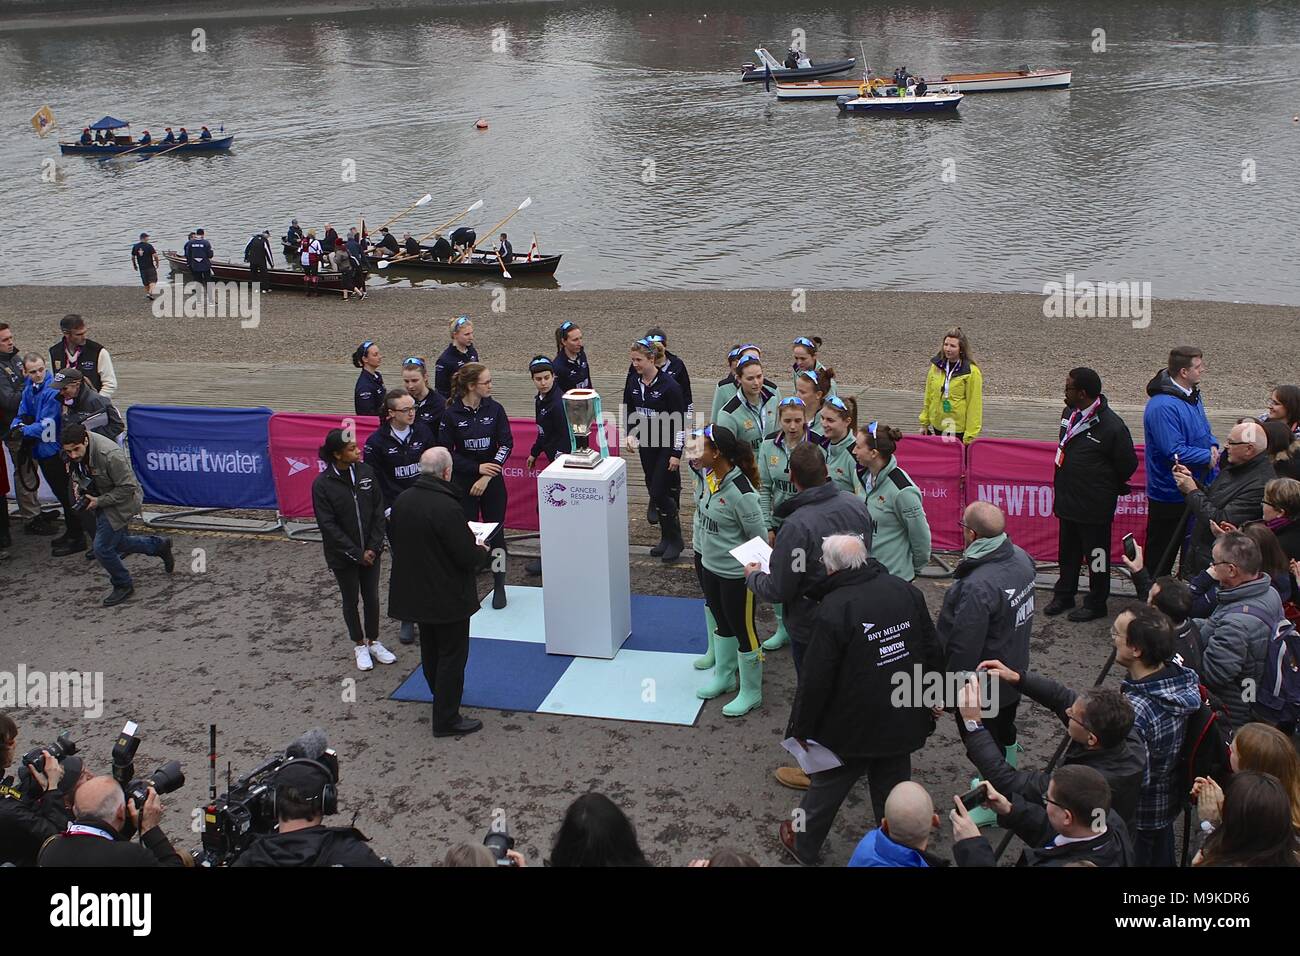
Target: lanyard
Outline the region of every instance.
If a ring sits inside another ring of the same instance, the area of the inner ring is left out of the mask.
[[[99,828],[73,823],[69,823],[63,836],[84,835],[89,835],[108,840],[113,842],[113,837],[105,831]]]
[[[951,378],[960,365],[960,362],[954,365],[945,361],[945,377],[942,394],[945,399],[949,397]]]
[[[766,422],[767,404],[761,404],[757,409],[751,404],[741,391],[742,402],[755,416],[759,422],[759,429],[761,433],[766,433]],[[760,399],[762,394],[760,391]]]
[[[1098,411],[1100,404],[1100,397],[1085,410],[1081,412],[1076,409],[1071,415],[1068,421],[1066,431],[1060,440],[1059,447],[1063,449],[1066,444],[1079,433],[1087,428]]]

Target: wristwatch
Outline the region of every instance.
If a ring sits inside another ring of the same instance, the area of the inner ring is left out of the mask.
[[[975,732],[983,728],[982,722],[978,720],[964,719],[965,730],[969,733]]]

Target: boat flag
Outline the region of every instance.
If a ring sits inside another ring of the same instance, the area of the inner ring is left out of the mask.
[[[57,126],[54,115],[48,105],[43,105],[31,119],[31,124],[40,137],[44,137],[50,129]]]
[[[535,254],[538,249],[535,232],[533,233],[527,261],[532,262]]]

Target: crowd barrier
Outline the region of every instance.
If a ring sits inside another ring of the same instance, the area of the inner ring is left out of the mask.
[[[961,441],[938,436],[904,435],[897,448],[896,456],[899,463],[921,490],[934,550],[961,550],[963,543],[959,524],[965,503],[963,499],[963,479],[966,449]]]

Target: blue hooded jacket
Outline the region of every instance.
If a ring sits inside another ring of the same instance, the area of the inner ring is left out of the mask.
[[[62,448],[58,437],[61,430],[62,405],[59,390],[52,386],[53,375],[47,370],[45,377],[39,386],[29,380],[24,387],[17,414],[9,429],[22,424],[24,436],[37,440],[33,452],[34,458],[42,460],[57,456]],[[52,421],[54,440],[49,442],[41,440],[47,421]],[[23,424],[24,417],[31,417],[34,423],[27,425]]]
[[[921,853],[914,849],[894,842],[881,830],[877,828],[868,832],[855,849],[847,865],[849,867],[929,867]]]
[[[1213,464],[1209,449],[1220,444],[1213,434],[1205,412],[1199,389],[1194,389],[1190,397],[1174,384],[1165,370],[1161,370],[1147,385],[1147,393],[1150,397],[1144,411],[1146,489],[1148,498],[1160,502],[1181,504],[1185,500],[1172,478],[1174,454],[1203,484],[1212,477]]]

